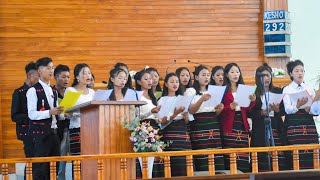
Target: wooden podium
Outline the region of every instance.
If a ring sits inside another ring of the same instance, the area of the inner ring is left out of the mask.
[[[141,101],[91,101],[70,108],[67,112],[71,112],[80,109],[81,115],[80,117],[81,121],[81,128],[80,132],[81,140],[81,155],[107,154],[118,153],[126,153],[133,152],[132,145],[129,139],[130,135],[130,131],[124,128],[124,122],[131,122],[135,116],[135,106],[143,105],[147,103]],[[110,160],[104,160],[103,173],[104,180],[120,179],[120,159],[112,159]],[[81,179],[87,180],[88,179],[98,179],[98,165],[96,160],[87,160],[81,162]],[[135,159],[127,159],[127,167],[128,179],[135,179]]]

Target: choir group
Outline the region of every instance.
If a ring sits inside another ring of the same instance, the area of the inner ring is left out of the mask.
[[[320,114],[320,90],[316,94],[314,89],[308,86],[304,81],[304,64],[298,59],[287,64],[287,70],[292,82],[282,89],[273,85],[272,80],[272,69],[266,64],[257,68],[255,73],[256,87],[255,93],[249,96],[250,103],[248,107],[241,107],[235,100],[239,84],[244,84],[240,67],[235,63],[228,64],[224,67],[216,66],[211,69],[203,65],[196,66],[192,74],[187,67],[180,67],[173,73],[166,74],[162,88],[159,84],[160,76],[156,68],[143,69],[134,75],[135,86],[134,88],[127,64],[117,63],[110,72],[107,89],[113,89],[109,101],[122,101],[128,89],[135,89],[143,92],[140,100],[148,103],[140,107],[139,114],[143,122],[148,122],[152,127],[160,129],[163,141],[171,143],[164,151],[169,151],[230,148],[261,147],[269,145],[271,140],[267,136],[266,119],[270,119],[274,144],[276,146],[286,145],[319,143],[317,132],[313,117]],[[64,108],[58,105],[68,91],[77,92],[83,92],[75,105],[92,100],[95,93],[93,89],[94,79],[89,66],[85,64],[77,64],[74,68],[73,83],[69,88],[70,71],[68,66],[61,64],[55,67],[51,58],[45,57],[35,62],[28,63],[25,68],[27,79],[23,85],[14,91],[12,98],[12,119],[16,124],[17,137],[24,142],[24,150],[26,157],[45,157],[71,154],[72,155],[80,155],[80,133],[81,129],[80,112],[68,113],[63,114]],[[171,107],[167,115],[158,119],[157,114],[166,103],[162,97],[179,95],[193,97],[189,106],[177,108]],[[221,103],[215,106],[204,105],[213,95],[208,92],[208,85],[226,86],[226,90]],[[186,157],[171,157],[171,176],[186,176]],[[50,179],[49,163],[33,163],[33,179]],[[250,153],[237,153],[237,169],[243,172],[251,172]],[[287,170],[292,169],[292,154],[288,152],[279,152],[279,170]],[[313,168],[313,153],[306,151],[299,152],[300,169]],[[228,155],[214,155],[215,171],[226,170],[230,168]],[[194,167],[196,171],[208,171],[208,156],[194,156]],[[258,153],[259,171],[266,171],[270,170],[267,153]],[[163,162],[160,158],[156,158],[154,163],[153,177],[164,177]],[[264,104],[269,101],[271,93],[284,95],[280,104],[276,103],[271,103],[263,109]],[[309,97],[303,97],[295,101],[289,95],[303,91],[314,100],[311,106],[308,102]],[[65,179],[66,162],[59,162],[58,179]],[[139,163],[137,163],[137,177],[141,177]],[[50,86],[50,80],[55,77],[56,85]]]

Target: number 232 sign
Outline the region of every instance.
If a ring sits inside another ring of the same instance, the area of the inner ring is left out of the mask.
[[[264,23],[264,32],[277,31],[286,31],[288,28],[288,23],[282,22],[276,22],[272,23]]]

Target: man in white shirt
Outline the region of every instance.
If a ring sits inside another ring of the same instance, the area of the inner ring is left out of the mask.
[[[39,73],[39,82],[29,89],[26,94],[27,98],[28,116],[30,119],[30,125],[29,132],[30,136],[34,138],[34,157],[40,157],[59,156],[59,150],[60,144],[59,139],[57,133],[57,125],[58,115],[60,115],[64,109],[63,107],[58,107],[57,95],[57,91],[52,89],[50,85],[50,81],[53,77],[54,66],[52,61],[49,57],[45,57],[40,59],[36,62],[36,66]],[[50,179],[50,168],[49,163],[33,163],[33,180],[45,180]],[[59,117],[63,119],[65,118]]]

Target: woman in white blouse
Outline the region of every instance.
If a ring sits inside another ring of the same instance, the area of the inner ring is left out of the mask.
[[[220,132],[220,126],[218,116],[224,107],[222,103],[215,107],[205,106],[203,103],[211,98],[211,95],[207,93],[207,89],[210,81],[211,75],[207,67],[201,65],[195,68],[194,77],[194,81],[193,88],[188,88],[184,95],[187,96],[194,96],[189,108],[189,112],[194,116],[189,116],[191,137],[192,149],[197,150],[197,149],[222,148]],[[208,171],[208,160],[207,156],[195,156],[195,167],[197,171]],[[215,170],[225,170],[223,155],[215,155]]]
[[[164,84],[162,96],[158,101],[158,105],[163,107],[167,106],[168,108],[167,114],[163,117],[158,117],[160,118],[163,137],[162,140],[167,143],[168,142],[172,142],[169,147],[165,148],[165,151],[176,151],[191,150],[191,143],[186,124],[186,121],[188,121],[188,113],[184,112],[186,107],[183,106],[175,108],[174,104],[179,93],[178,91],[179,87],[179,79],[176,74],[170,73],[166,75],[164,80]],[[187,176],[186,165],[186,158],[181,156],[172,156],[170,161],[174,166],[171,167],[171,176]],[[169,99],[172,101],[167,101]]]
[[[92,74],[88,65],[83,63],[84,64],[77,64],[74,69],[74,80],[72,86],[73,87],[68,87],[65,92],[65,95],[68,91],[75,92],[82,92],[82,93],[77,101],[75,105],[81,104],[92,100],[94,95],[94,90],[92,89],[87,88],[87,85],[91,83]],[[70,129],[70,154],[73,155],[80,155],[81,150],[80,149],[80,124],[81,126],[80,119],[80,111],[78,111],[71,114],[69,129]]]
[[[318,144],[318,136],[313,118],[313,117],[310,113],[310,105],[306,105],[308,101],[308,97],[304,97],[299,99],[295,102],[291,100],[288,94],[300,92],[305,91],[313,98],[315,95],[314,89],[308,86],[304,83],[304,64],[299,60],[297,60],[288,62],[287,67],[288,75],[289,73],[292,83],[287,86],[283,89],[283,94],[286,94],[283,99],[284,105],[285,110],[287,114],[285,120],[287,127],[287,145],[302,144]],[[299,151],[300,165],[300,169],[304,169],[313,168],[313,153],[306,151]]]
[[[136,90],[141,91],[143,91],[142,97],[141,97],[140,101],[144,101],[148,103],[144,105],[143,105],[138,108],[137,107],[138,114],[143,122],[150,123],[150,127],[151,126],[155,129],[159,129],[158,122],[155,117],[153,113],[157,113],[159,111],[160,107],[161,106],[155,106],[157,105],[157,101],[152,90],[152,83],[153,81],[150,74],[147,70],[141,70],[135,74]],[[153,165],[152,176],[153,178],[158,177],[164,177],[164,165],[159,157],[155,157],[154,163]],[[142,177],[141,169],[140,164],[137,160],[136,163],[136,175],[137,179]]]

